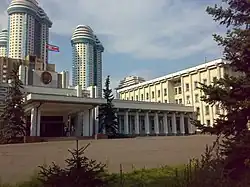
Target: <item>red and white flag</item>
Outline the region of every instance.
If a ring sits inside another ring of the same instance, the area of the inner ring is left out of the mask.
[[[48,51],[59,52],[59,47],[54,45],[48,44],[46,44],[46,48]]]

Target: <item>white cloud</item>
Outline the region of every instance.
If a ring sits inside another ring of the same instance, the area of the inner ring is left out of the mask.
[[[202,4],[198,1],[188,0],[127,0],[125,1],[111,0],[40,0],[40,2],[54,23],[52,31],[58,34],[67,35],[71,35],[75,27],[80,24],[86,24],[91,26],[97,34],[101,36],[106,50],[112,53],[124,53],[136,58],[144,59],[148,58],[157,59],[179,59],[200,53],[217,54],[219,50],[217,50],[216,45],[212,38],[211,34],[219,31],[211,17],[204,12],[207,5]],[[0,12],[0,24],[4,20],[6,26],[6,16]],[[207,1],[211,3],[214,4],[214,2]]]

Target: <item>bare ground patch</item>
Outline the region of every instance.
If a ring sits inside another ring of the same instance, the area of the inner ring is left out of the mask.
[[[90,142],[91,144],[85,154],[90,158],[107,164],[109,172],[118,172],[120,164],[122,164],[124,171],[131,171],[133,167],[140,168],[144,167],[149,168],[165,165],[175,165],[184,164],[188,162],[190,158],[199,157],[204,152],[206,144],[212,145],[211,144],[215,138],[211,136],[198,136],[171,137],[150,137],[130,139],[108,140],[84,140],[80,141],[80,145],[83,146]],[[13,182],[25,180],[37,169],[37,166],[44,164],[49,164],[53,162],[57,163],[63,166],[65,159],[69,156],[68,149],[72,149],[75,148],[75,141],[64,141],[60,142],[53,142],[30,144],[8,145],[0,146],[0,177],[3,182]]]

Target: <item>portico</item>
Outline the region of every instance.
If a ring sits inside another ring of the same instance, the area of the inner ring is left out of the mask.
[[[25,111],[30,123],[30,136],[55,137],[64,136],[64,128],[66,127],[70,128],[73,127],[74,129],[70,136],[80,136],[89,137],[98,133],[99,125],[97,118],[98,114],[98,109],[100,104],[104,104],[107,100],[100,98],[76,97],[68,96],[30,93],[26,97]],[[119,126],[119,133],[140,136],[155,136],[178,135],[183,135],[192,134],[196,131],[190,122],[190,119],[194,113],[193,108],[178,104],[158,103],[133,101],[115,100],[112,102],[117,110],[117,114]]]
[[[95,107],[105,102],[103,99],[87,98],[74,97],[66,96],[60,96],[44,94],[32,94],[27,94],[25,108],[26,116],[29,116],[27,121],[30,121],[30,136],[63,136],[64,132],[64,126],[69,128],[74,127],[74,132],[70,136],[92,136],[95,128],[94,123],[94,117],[92,111]]]
[[[193,111],[192,107],[188,107],[176,104],[155,103],[128,101],[121,100],[117,100],[113,103],[117,108],[117,113],[119,125],[119,132],[126,134],[132,134],[140,136],[150,135],[155,136],[162,135],[160,136],[173,135],[182,135],[193,134],[195,133],[195,129],[190,120],[193,116]]]

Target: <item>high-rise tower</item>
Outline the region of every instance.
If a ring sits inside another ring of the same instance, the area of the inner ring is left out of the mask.
[[[101,97],[102,95],[102,52],[105,50],[101,43],[98,39],[96,35],[94,35],[93,30],[88,26],[83,25],[79,25],[75,30],[72,37],[71,41],[72,47],[73,62],[72,71],[72,82],[74,86],[81,85],[85,89],[90,86],[97,86],[98,91],[96,96]]]
[[[7,55],[7,47],[8,37],[8,33],[7,29],[2,29],[4,30],[0,31],[0,57],[6,57]]]
[[[8,25],[9,36],[7,56],[11,58],[22,59],[26,58],[29,55],[36,56],[43,60],[46,58],[46,63],[48,55],[45,49],[45,45],[49,42],[49,29],[52,25],[52,23],[42,8],[41,8],[36,0],[12,0],[7,10],[9,16]]]

